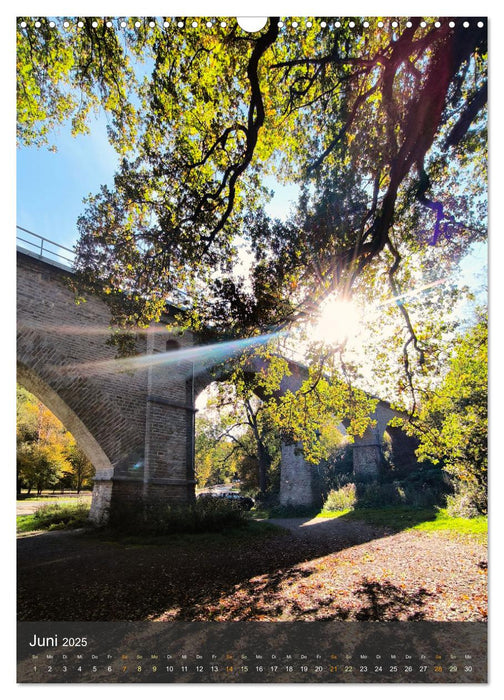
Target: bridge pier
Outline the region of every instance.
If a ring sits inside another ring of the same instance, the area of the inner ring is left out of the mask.
[[[414,453],[417,443],[413,438],[409,438],[399,427],[389,427],[390,421],[398,415],[386,402],[379,401],[372,416],[372,424],[368,426],[362,437],[355,437],[352,445],[354,478],[358,481],[377,481],[383,468],[384,461],[382,447],[385,430],[389,431],[392,441],[395,465],[400,468],[414,464],[416,459]],[[317,469],[314,465],[308,464],[304,459],[300,445],[282,446],[280,505],[303,506],[317,505],[322,501],[321,485]]]
[[[321,505],[323,496],[321,481],[317,466],[306,462],[300,445],[284,445],[282,448],[280,490],[280,504],[286,506],[299,506],[308,507]],[[381,444],[376,442],[376,435],[371,431],[362,438],[357,438],[352,446],[353,456],[353,471],[355,479],[365,481],[377,481],[383,461]]]
[[[118,362],[113,347],[107,342],[111,336],[109,308],[99,296],[89,296],[86,302],[77,304],[70,284],[72,271],[23,251],[18,251],[17,269],[18,377],[20,384],[37,396],[61,421],[72,434],[97,470],[90,518],[97,523],[104,523],[112,510],[120,511],[122,505],[168,502],[192,502],[195,489],[194,458],[195,370],[184,351],[195,346],[195,337],[189,332],[175,338],[166,325],[174,320],[169,315],[147,329],[138,329],[135,339],[136,357]],[[320,502],[321,492],[317,468],[306,463],[298,445],[282,447],[282,463],[280,500],[283,505],[312,505]],[[377,478],[381,463],[381,442],[388,423],[397,414],[384,402],[379,402],[373,417],[376,424],[354,443],[354,472],[356,477]],[[281,382],[281,392],[297,390],[305,379],[305,371],[298,365],[291,363],[290,372]],[[198,393],[212,378],[202,365],[195,369]]]
[[[316,466],[307,462],[304,458],[301,445],[282,445],[281,452],[280,504],[284,506],[304,506],[309,507],[319,503],[321,499],[321,489],[317,478],[318,474]]]
[[[147,329],[138,329],[135,340],[136,356],[123,361],[116,360],[115,349],[107,342],[111,335],[109,309],[99,297],[90,296],[85,303],[77,304],[67,280],[72,277],[71,272],[32,255],[18,251],[17,300],[18,339],[17,345],[18,381],[41,400],[62,422],[71,433],[95,467],[96,473],[90,518],[96,523],[105,523],[111,511],[120,511],[122,504],[142,504],[162,501],[189,502],[194,499],[194,401],[192,364],[173,359],[195,344],[191,332],[175,338],[165,325],[173,320],[169,316]]]
[[[367,443],[361,444],[357,441],[352,445],[353,459],[353,473],[356,480],[368,481],[375,481],[378,479],[383,461],[383,457],[381,444],[373,443]]]

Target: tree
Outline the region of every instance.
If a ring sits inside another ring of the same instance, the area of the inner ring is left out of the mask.
[[[477,323],[462,336],[456,342],[446,375],[438,388],[430,394],[423,404],[413,428],[420,440],[418,454],[421,460],[430,459],[434,464],[441,463],[455,481],[458,491],[469,497],[479,512],[487,513],[487,478],[488,456],[487,434],[488,422],[487,360],[488,348],[486,315],[481,312]]]
[[[197,416],[196,422],[195,467],[197,484],[200,489],[218,484],[231,482],[238,474],[238,455],[235,449],[235,444],[232,439],[226,436],[225,417],[215,413],[211,418],[206,416]]]
[[[335,292],[343,298],[355,295],[373,304],[377,295],[394,299],[388,311],[403,323],[391,346],[399,404],[414,414],[418,404],[418,388],[443,354],[441,339],[447,330],[445,316],[433,312],[424,317],[406,295],[413,285],[421,287],[446,279],[473,242],[486,239],[486,27],[472,18],[468,29],[459,21],[411,18],[396,24],[384,18],[382,30],[366,29],[362,19],[323,29],[315,18],[312,30],[293,34],[272,17],[262,32],[248,35],[232,20],[203,30],[186,25],[183,31],[151,18],[129,20],[124,30],[117,21],[105,28],[100,18],[87,18],[79,29],[73,19],[68,29],[57,19],[51,32],[43,21],[38,30],[30,20],[18,30],[20,140],[25,143],[40,143],[54,124],[71,117],[79,96],[86,107],[102,96],[104,109],[112,118],[110,139],[123,157],[113,184],[90,197],[79,221],[77,268],[84,288],[101,291],[109,302],[114,322],[126,328],[158,319],[167,300],[190,299],[176,322],[216,338],[274,332],[316,317],[321,301]],[[331,353],[343,361],[333,383],[341,391],[307,384],[284,412],[284,417],[298,415],[297,427],[306,424],[299,411],[308,407],[306,397],[341,401],[347,392],[356,397],[340,348],[320,348],[311,375],[323,383]],[[286,221],[273,220],[264,212],[269,193],[264,177],[274,175],[280,182],[297,184],[300,194],[296,208]],[[254,261],[247,279],[240,279],[233,270],[240,245],[249,247]],[[304,430],[303,444],[315,443]],[[314,402],[310,416],[318,416]]]
[[[103,107],[111,118],[108,125],[109,136],[120,152],[135,139],[136,113],[128,97],[130,93],[128,86],[135,83],[135,76],[121,42],[119,33],[108,31],[104,23],[93,18],[82,18],[82,28],[64,18],[56,20],[52,28],[47,20],[42,20],[37,27],[33,18],[20,18],[18,24],[17,61],[17,135],[19,145],[38,146],[49,145],[49,139],[54,128],[70,120],[73,135],[89,132],[89,117],[91,112]]]
[[[28,493],[35,487],[39,495],[43,489],[54,488],[59,485],[73,487],[79,492],[94,474],[94,468],[77,446],[73,437],[47,407],[22,387],[17,387],[17,451],[18,493],[23,485],[28,488]]]
[[[92,464],[75,442],[74,440],[68,447],[66,451],[66,460],[70,467],[64,471],[69,478],[72,488],[75,488],[78,494],[84,487],[89,486],[95,473],[95,470]]]
[[[197,419],[196,457],[200,485],[219,483],[234,476],[239,478],[245,488],[258,490],[264,495],[270,486],[274,470],[278,467],[280,446],[273,430],[273,425],[266,405],[253,395],[244,396],[239,394],[234,384],[219,384],[215,396],[211,399],[206,415]]]
[[[443,21],[439,27],[415,17],[394,29],[387,20],[383,31],[366,31],[358,21],[355,28],[344,22],[338,30],[306,32],[293,38],[281,30],[275,17],[260,35],[245,34],[233,20],[209,30],[185,26],[183,33],[150,17],[107,28],[100,18],[86,18],[79,29],[71,18],[67,30],[59,19],[51,30],[44,21],[38,29],[28,18],[26,27],[18,29],[19,123],[23,143],[23,125],[30,121],[33,129],[47,121],[46,114],[61,113],[61,119],[70,118],[55,87],[84,102],[83,116],[102,96],[104,109],[122,124],[131,111],[134,99],[143,99],[144,115],[135,114],[139,138],[132,156],[123,160],[113,191],[105,188],[91,201],[81,223],[80,263],[84,269],[91,267],[112,290],[131,290],[133,307],[152,313],[152,304],[186,280],[207,279],[211,267],[228,269],[236,230],[249,238],[259,258],[259,278],[278,272],[279,288],[305,277],[301,302],[352,279],[386,249],[398,264],[397,239],[408,238],[417,247],[427,242],[417,235],[421,226],[435,243],[449,236],[460,242],[471,237],[473,218],[460,172],[475,168],[484,153],[486,85],[486,29]],[[276,169],[284,179],[310,185],[301,197],[298,219],[278,232],[255,205],[265,193],[259,176]],[[144,66],[145,83],[137,87],[131,59],[152,63],[152,73]],[[399,223],[416,219],[416,231],[398,231]],[[276,261],[267,258],[275,251],[281,253]],[[27,102],[39,110],[30,113]]]
[[[49,488],[55,486],[60,478],[65,460],[64,456],[65,442],[65,431],[59,420],[40,402],[22,388],[18,388],[17,445],[18,483],[23,482],[27,484],[29,491],[35,487],[39,495],[44,488]]]

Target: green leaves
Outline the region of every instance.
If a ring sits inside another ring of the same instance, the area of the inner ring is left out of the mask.
[[[350,287],[372,260],[385,260],[393,231],[409,246],[425,251],[427,240],[447,239],[446,254],[457,260],[475,236],[482,210],[474,205],[482,190],[467,195],[475,180],[469,176],[484,158],[485,30],[421,27],[418,18],[394,31],[361,31],[344,24],[333,32],[314,29],[293,37],[272,19],[258,37],[243,33],[234,23],[214,24],[211,29],[164,27],[151,17],[129,21],[123,29],[115,20],[109,28],[100,18],[83,18],[80,28],[75,21],[55,20],[53,29],[44,20],[38,29],[30,19],[18,31],[19,129],[21,144],[47,144],[51,129],[71,118],[75,134],[87,130],[89,113],[99,106],[108,114],[110,140],[121,154],[135,153],[121,164],[113,190],[103,190],[91,200],[79,223],[78,270],[109,287],[139,297],[125,317],[144,323],[159,316],[162,304],[176,288],[193,291],[197,280],[201,293],[194,298],[198,317],[207,316],[213,304],[204,304],[210,290],[211,302],[227,304],[237,330],[291,322],[310,310],[320,297],[341,286]],[[271,172],[303,187],[296,215],[283,227],[258,215],[268,196],[261,182]],[[251,292],[233,276],[234,300],[230,301],[231,283],[215,283],[232,268],[238,239],[249,241],[256,263]],[[439,156],[447,137],[451,145],[449,155]],[[430,233],[419,237],[418,223]],[[285,238],[278,258],[279,234]]]
[[[372,356],[374,389],[384,386],[386,395],[413,412],[446,358],[446,339],[453,330],[447,314],[456,297],[447,284],[441,301],[429,302],[407,293],[448,280],[473,242],[486,239],[486,30],[442,21],[440,28],[414,17],[394,28],[386,18],[382,32],[351,27],[346,23],[323,31],[315,19],[312,30],[294,35],[272,19],[258,35],[244,34],[233,21],[204,28],[165,26],[146,17],[107,27],[100,18],[83,18],[81,28],[73,21],[57,20],[53,29],[44,21],[38,29],[30,19],[18,32],[19,139],[25,145],[49,144],[51,130],[71,119],[75,134],[87,130],[92,110],[103,107],[109,121],[109,137],[123,157],[113,184],[90,197],[78,224],[77,268],[83,288],[104,291],[115,323],[122,329],[159,319],[167,301],[183,306],[178,323],[214,338],[251,336],[304,324],[316,315],[321,301],[333,293],[355,297],[377,310],[373,332],[382,342],[367,341],[364,349]],[[273,220],[265,212],[270,195],[264,180],[271,175],[300,189],[296,209],[283,221]],[[284,408],[292,417],[291,434],[299,435],[303,408],[318,421],[307,394]],[[260,390],[267,393],[275,375],[272,371]],[[361,431],[365,421],[357,417],[351,430]],[[320,386],[320,402],[330,402]],[[340,396],[330,396],[339,410]]]
[[[429,459],[435,463],[440,461],[457,482],[466,482],[477,495],[479,509],[486,513],[486,499],[488,454],[487,435],[488,426],[487,385],[487,318],[482,313],[478,323],[457,340],[449,365],[449,369],[441,385],[428,396],[412,429],[420,439],[419,459]]]
[[[17,89],[18,115],[17,132],[19,145],[36,146],[49,145],[50,134],[58,126],[70,121],[73,136],[89,131],[89,117],[92,112],[102,108],[110,115],[109,132],[111,140],[121,153],[132,148],[135,140],[137,120],[136,111],[130,99],[135,83],[135,77],[130,65],[125,46],[115,31],[106,27],[101,18],[84,18],[82,28],[64,18],[54,19],[54,27],[50,27],[48,21],[42,21],[37,28],[32,18],[24,18],[27,26],[21,27],[21,18],[18,19],[17,45]],[[69,26],[64,26],[65,20]]]

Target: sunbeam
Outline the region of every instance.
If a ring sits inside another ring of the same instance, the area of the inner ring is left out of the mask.
[[[90,375],[104,373],[112,373],[138,370],[156,366],[168,366],[177,364],[182,371],[181,363],[190,363],[186,371],[191,371],[192,365],[197,364],[200,369],[212,366],[238,355],[246,349],[258,345],[262,345],[280,336],[284,332],[277,332],[238,340],[180,349],[159,353],[131,357],[80,363],[67,364],[62,367],[55,367],[58,371],[73,372]]]
[[[437,286],[442,285],[449,279],[445,277],[438,280],[434,282],[421,286],[414,289],[410,292],[406,292],[395,297],[392,297],[383,302],[379,302],[375,304],[376,309],[393,304],[400,304],[404,301],[420,296],[420,294]]]

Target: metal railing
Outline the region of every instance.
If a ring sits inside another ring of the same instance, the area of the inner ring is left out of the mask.
[[[75,250],[68,248],[24,228],[20,226],[16,226],[17,231],[23,232],[23,236],[17,233],[16,238],[16,242],[21,242],[30,246],[27,251],[40,257],[58,262],[72,268],[74,264],[75,254]],[[27,235],[32,238],[23,237]],[[64,253],[58,251],[65,251]]]

